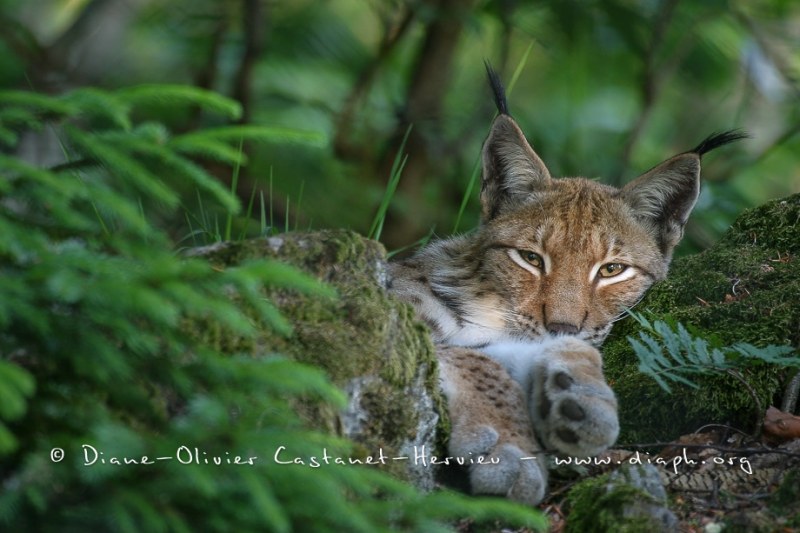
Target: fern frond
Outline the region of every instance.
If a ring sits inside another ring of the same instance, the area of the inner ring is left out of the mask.
[[[766,363],[782,366],[786,366],[795,367],[800,366],[800,358],[793,356],[794,350],[791,346],[780,346],[770,345],[763,348],[759,348],[746,343],[738,343],[730,347],[735,353],[747,359],[758,359]]]
[[[640,314],[629,311],[630,315],[641,325],[644,331],[639,332],[639,339],[628,336],[628,341],[639,360],[639,370],[652,378],[667,392],[671,391],[667,381],[675,382],[697,388],[697,385],[685,378],[685,374],[706,374],[730,371],[758,362],[783,366],[800,367],[800,358],[791,354],[795,351],[792,347],[771,345],[764,348],[758,348],[745,342],[726,347],[712,347],[706,339],[691,335],[684,325],[679,323],[674,329],[665,322],[658,320],[652,323]]]

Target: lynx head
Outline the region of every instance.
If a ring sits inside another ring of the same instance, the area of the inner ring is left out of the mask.
[[[505,330],[512,335],[535,337],[548,334],[570,334],[598,344],[606,337],[613,322],[625,309],[633,306],[653,283],[665,277],[675,247],[681,239],[688,217],[698,198],[701,156],[709,150],[744,137],[743,133],[731,132],[710,136],[695,148],[666,160],[620,189],[581,178],[554,179],[541,159],[531,147],[516,122],[509,116],[500,84],[489,71],[500,114],[495,120],[483,148],[482,159],[483,170],[481,196],[482,221],[478,239],[484,256],[480,274],[485,286],[500,299],[492,303],[502,309]]]

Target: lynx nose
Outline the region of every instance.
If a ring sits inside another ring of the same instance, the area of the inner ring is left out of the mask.
[[[560,334],[569,335],[574,335],[579,332],[579,328],[572,324],[566,323],[556,322],[547,324],[547,330],[552,334],[556,335]]]

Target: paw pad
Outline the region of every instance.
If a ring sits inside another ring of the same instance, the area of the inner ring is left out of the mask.
[[[574,378],[573,378],[567,373],[562,371],[557,373],[554,378],[556,386],[563,390],[566,390],[570,388],[574,382]]]
[[[582,421],[585,417],[585,411],[575,400],[568,398],[561,403],[559,409],[560,413],[567,418],[574,421]]]
[[[576,444],[579,442],[579,438],[576,433],[569,429],[564,428],[560,428],[556,430],[556,434],[561,441],[568,444]]]
[[[568,365],[574,362],[554,359],[533,370],[529,400],[529,410],[535,431],[544,446],[572,456],[583,456],[594,455],[613,444],[619,432],[616,401],[613,393],[603,378],[601,367],[594,368],[584,360],[573,368]]]

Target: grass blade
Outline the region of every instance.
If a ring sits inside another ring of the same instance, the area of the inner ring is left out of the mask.
[[[241,159],[243,148],[243,138],[240,138],[238,147],[239,157],[236,164],[234,166],[231,181],[231,195],[235,197],[237,196],[237,190],[240,171],[242,158]],[[228,210],[226,220],[225,237],[225,241],[231,241],[231,235],[234,211]]]
[[[379,240],[381,234],[387,211],[395,192],[407,160],[408,156],[403,153],[413,125],[409,125],[405,133],[402,141],[394,160],[390,174],[389,181],[385,190],[378,210],[368,232],[368,238],[375,240]]]
[[[260,193],[260,235],[264,237],[267,233],[266,212],[263,190]]]

